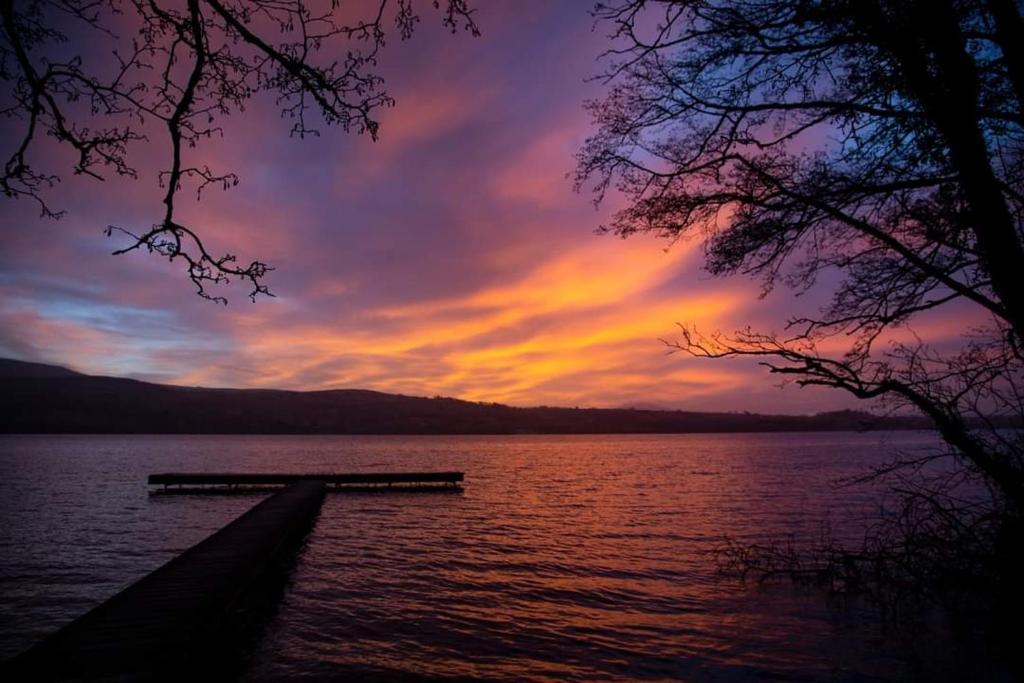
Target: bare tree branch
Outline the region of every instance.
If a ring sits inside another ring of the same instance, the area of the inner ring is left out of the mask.
[[[138,173],[130,162],[133,144],[147,139],[154,124],[162,128],[168,144],[168,161],[157,179],[165,191],[161,219],[145,230],[109,226],[105,232],[131,238],[115,255],[142,249],[182,263],[201,297],[226,304],[226,297],[209,293],[208,288],[240,278],[251,286],[250,298],[271,294],[264,280],[272,268],[257,259],[242,266],[232,254],[213,256],[204,244],[200,227],[186,227],[177,217],[178,196],[186,184],[193,184],[198,198],[209,185],[229,189],[239,183],[237,174],[187,162],[189,151],[222,131],[216,121],[241,111],[249,99],[265,93],[275,98],[283,116],[293,121],[291,135],[318,135],[317,123],[377,136],[376,110],[393,104],[375,70],[376,59],[393,26],[402,40],[410,36],[419,20],[414,0],[379,0],[366,17],[347,17],[338,0],[185,0],[175,3],[151,0],[0,0],[0,75],[7,99],[0,107],[0,113],[23,125],[0,174],[0,188],[7,197],[34,200],[45,217],[58,218],[64,213],[48,204],[47,190],[59,182],[59,174],[37,169],[33,153],[47,138],[76,150],[73,173],[103,180],[110,174],[136,179]],[[432,3],[447,28],[479,34],[471,10],[463,0]],[[99,32],[112,47],[113,64],[100,64],[94,55],[67,58],[55,47],[93,38]]]

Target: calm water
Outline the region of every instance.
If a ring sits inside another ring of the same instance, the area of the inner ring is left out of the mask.
[[[782,585],[756,587],[718,576],[711,551],[725,536],[753,540],[818,534],[824,521],[854,534],[877,512],[881,492],[869,487],[835,489],[833,480],[865,471],[898,451],[913,452],[934,447],[933,437],[924,433],[868,434],[815,434],[463,437],[201,437],[147,436],[0,437],[0,656],[12,655],[225,524],[256,502],[260,496],[149,497],[144,478],[151,471],[286,471],[463,470],[468,474],[464,494],[329,495],[293,573],[291,585],[251,659],[247,680],[442,677],[518,680],[610,679],[679,680],[872,680],[931,677],[944,668],[951,679],[964,674],[950,648],[922,637],[910,643],[888,636],[865,609],[830,606],[822,595]]]

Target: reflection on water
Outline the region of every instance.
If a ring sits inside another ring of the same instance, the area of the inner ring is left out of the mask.
[[[468,474],[465,492],[458,495],[329,495],[293,576],[293,585],[252,659],[248,679],[455,677],[498,679],[711,679],[860,680],[932,675],[935,653],[915,653],[887,638],[868,612],[852,607],[831,610],[821,596],[778,585],[760,589],[717,577],[711,550],[724,536],[750,540],[817,534],[823,520],[853,537],[877,508],[880,494],[869,487],[835,490],[830,482],[865,470],[898,450],[914,451],[935,445],[927,433],[516,437],[11,437],[0,438],[0,654],[12,654],[202,538],[252,505],[258,497],[148,497],[144,482],[149,471],[282,471],[463,470]]]

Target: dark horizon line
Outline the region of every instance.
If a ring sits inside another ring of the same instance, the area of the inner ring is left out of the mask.
[[[84,375],[58,366],[0,359],[0,374],[7,390],[0,393],[0,434],[201,434],[441,435],[741,433],[828,431],[916,430],[932,428],[923,416],[880,416],[852,410],[825,412],[809,416],[633,409],[539,407],[525,408],[447,398],[411,397],[367,390],[345,389],[304,392],[261,389],[214,389],[165,385],[132,379]]]
[[[0,378],[19,377],[72,377],[133,382],[149,386],[187,391],[275,393],[305,396],[335,393],[365,394],[433,401],[452,401],[474,405],[499,407],[515,410],[614,411],[749,416],[771,418],[811,418],[819,416],[849,414],[881,419],[913,419],[921,417],[913,413],[876,414],[870,411],[849,408],[814,412],[788,413],[765,413],[747,410],[720,410],[716,411],[661,407],[647,407],[627,405],[606,407],[594,406],[566,406],[541,404],[523,405],[514,405],[493,401],[465,399],[456,396],[404,394],[364,388],[300,389],[190,385],[160,382],[127,376],[89,374],[59,364],[0,357]],[[21,366],[26,373],[16,370],[16,366]],[[15,375],[9,374],[14,369]]]

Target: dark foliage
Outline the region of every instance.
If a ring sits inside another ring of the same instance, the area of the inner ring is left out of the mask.
[[[612,23],[624,46],[613,51],[609,97],[591,105],[599,129],[580,152],[579,183],[593,182],[599,198],[613,184],[631,200],[608,228],[622,235],[648,230],[674,240],[702,230],[707,244],[707,268],[716,275],[747,273],[762,277],[766,292],[781,280],[800,291],[834,281],[831,303],[816,315],[788,320],[785,333],[701,334],[687,326],[674,348],[702,357],[758,356],[774,372],[801,384],[838,387],[862,398],[885,398],[927,414],[965,463],[981,472],[1009,503],[1024,504],[1024,458],[1019,439],[994,431],[968,428],[969,416],[1024,413],[1021,342],[1024,337],[1024,250],[1022,246],[1024,83],[1019,51],[1024,39],[1019,9],[1013,2],[940,0],[789,2],[765,0],[679,2],[628,2],[597,8],[598,16]],[[909,335],[891,336],[894,328],[909,325],[929,309],[955,306],[967,315],[980,308],[988,323],[958,331],[964,336],[954,350],[933,348]]]
[[[969,480],[990,494],[985,504],[965,506],[945,485],[938,490],[918,475],[924,463],[898,461],[878,475],[898,476],[906,500],[889,527],[872,535],[863,554],[812,553],[828,567],[859,573],[899,572],[888,583],[935,588],[947,569],[991,583],[1021,572],[1019,521],[1024,510],[1024,443],[1020,431],[999,429],[990,415],[1024,416],[1024,103],[1024,22],[1020,3],[1013,0],[625,0],[597,5],[595,15],[613,30],[605,99],[590,104],[597,129],[579,152],[578,187],[594,189],[598,201],[613,189],[628,200],[606,229],[622,236],[649,231],[672,241],[697,236],[704,239],[707,269],[716,276],[744,274],[760,278],[765,295],[782,283],[798,294],[828,292],[829,304],[784,322],[782,331],[701,332],[686,325],[669,348],[701,358],[757,357],[772,372],[797,385],[833,387],[898,409],[909,406],[928,418],[950,446],[941,467],[950,481]],[[772,573],[793,555],[764,549],[739,559]],[[937,322],[945,329],[938,342],[923,342],[914,330]]]

